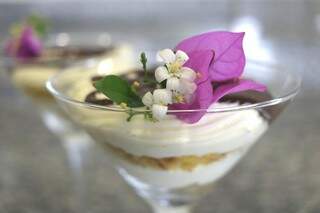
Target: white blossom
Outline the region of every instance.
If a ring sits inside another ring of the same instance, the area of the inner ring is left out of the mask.
[[[165,117],[168,110],[168,106],[161,105],[155,104],[153,104],[151,110],[152,110],[152,114],[155,119],[160,120],[164,118]]]
[[[167,89],[171,91],[176,91],[181,92],[182,90],[182,88],[180,84],[180,79],[179,79],[175,77],[171,77],[167,79],[166,88]]]
[[[194,82],[197,76],[195,71],[187,67],[183,67],[183,66],[189,58],[187,54],[179,49],[176,53],[169,49],[165,49],[157,52],[157,59],[166,64],[157,68],[155,72],[155,78],[159,83],[165,80],[167,80],[166,84],[166,88],[172,92],[173,98],[173,102],[180,103],[184,102],[188,99],[189,100],[190,95],[193,94],[197,87]]]
[[[194,71],[191,69],[187,67],[182,67],[181,70],[180,78],[188,81],[192,82],[196,79],[197,75],[196,75],[195,71]]]
[[[151,92],[147,92],[143,97],[142,100],[143,104],[150,108],[152,112],[154,118],[158,120],[162,119],[166,114],[168,110],[168,104],[171,104],[172,102],[172,94],[169,90],[165,89],[156,89],[155,91],[154,89],[153,95]]]
[[[159,66],[155,71],[155,77],[156,81],[160,83],[166,80],[166,88],[162,89],[157,89],[152,92],[154,93],[148,92],[142,97],[142,101],[144,105],[151,109],[153,117],[158,120],[164,118],[167,113],[168,109],[168,105],[174,103],[181,103],[190,102],[197,87],[194,81],[196,80],[197,75],[195,71],[190,68],[183,66],[189,58],[187,54],[179,49],[175,54],[171,49],[165,49],[157,52],[157,60],[161,62],[165,62],[163,66]]]
[[[162,49],[164,50],[158,51],[157,55],[157,59],[159,62],[170,63],[174,62],[176,60],[176,56],[174,52],[170,49]]]
[[[166,67],[162,66],[158,67],[155,71],[155,75],[156,81],[160,83],[161,82],[171,77],[170,76],[170,75]]]
[[[144,105],[149,107],[152,106],[153,102],[153,96],[151,92],[147,92],[142,98],[142,101]]]

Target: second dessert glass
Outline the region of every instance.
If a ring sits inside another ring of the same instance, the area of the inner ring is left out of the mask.
[[[85,59],[94,59],[101,69],[106,70],[113,69],[115,72],[118,68],[127,69],[133,66],[133,59],[131,46],[123,43],[112,43],[110,34],[103,32],[62,32],[55,34],[49,34],[44,41],[44,46],[43,53],[38,57],[34,59],[24,60],[20,60],[16,57],[2,56],[0,61],[2,69],[7,72],[14,86],[31,100],[39,113],[44,124],[50,131],[59,138],[67,154],[68,160],[68,164],[74,177],[75,186],[75,192],[79,195],[78,203],[83,204],[84,202],[81,196],[84,186],[82,178],[82,165],[89,148],[92,143],[90,137],[80,128],[68,119],[65,113],[58,107],[51,94],[46,90],[45,85],[46,81],[52,76],[66,67]]]
[[[152,206],[153,212],[190,212],[195,203],[211,190],[210,186],[230,171],[235,165],[268,129],[274,120],[284,108],[296,95],[300,86],[300,78],[296,74],[278,66],[255,62],[248,62],[243,77],[251,79],[262,83],[268,87],[268,92],[262,94],[252,93],[240,93],[227,97],[210,107],[200,121],[194,124],[183,123],[170,113],[197,113],[205,110],[201,109],[169,111],[168,117],[158,122],[151,122],[144,119],[143,115],[137,115],[129,122],[125,121],[127,116],[125,109],[114,106],[106,106],[85,102],[87,95],[93,92],[92,79],[97,75],[101,75],[96,68],[89,63],[69,68],[47,81],[47,87],[67,113],[73,120],[83,127],[104,150],[111,163],[131,187]],[[103,74],[118,74],[111,71]]]

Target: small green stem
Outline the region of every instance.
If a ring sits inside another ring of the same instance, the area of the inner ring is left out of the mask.
[[[145,79],[144,82],[145,85],[150,85],[157,84],[157,81],[152,79]]]
[[[130,108],[127,112],[128,116],[129,115],[127,119],[127,122],[130,122],[135,115],[144,115],[144,118],[147,120],[152,121],[154,122],[155,120],[153,118],[152,113],[148,111],[142,112],[135,112],[131,109]]]
[[[147,58],[145,53],[143,51],[140,56],[140,62],[142,63],[144,72],[144,82],[148,81],[147,80],[147,64],[146,66],[147,62]]]
[[[148,77],[147,66],[147,58],[145,53],[143,51],[140,55],[140,62],[142,63],[144,74],[143,80],[143,84],[148,85],[156,85],[157,83],[157,81]]]

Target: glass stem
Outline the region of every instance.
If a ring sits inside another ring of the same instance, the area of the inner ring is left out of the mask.
[[[69,166],[71,170],[73,181],[73,188],[76,200],[75,204],[75,208],[80,212],[87,212],[88,205],[87,202],[87,180],[84,171],[84,164],[86,160],[88,153],[88,145],[86,139],[86,135],[81,136],[80,134],[75,134],[74,136],[64,137],[62,140],[62,144],[64,147],[67,155]]]
[[[87,212],[86,210],[87,206],[86,201],[87,201],[86,196],[87,191],[86,186],[86,180],[84,172],[84,164],[91,144],[91,140],[88,135],[74,126],[56,113],[48,111],[43,111],[41,115],[44,123],[48,129],[59,137],[64,148],[66,152],[68,161],[68,166],[70,167],[71,173],[73,177],[73,184],[76,202],[76,209],[81,212]]]
[[[191,211],[190,207],[155,207],[157,208],[153,208],[153,212],[156,213],[191,213]]]

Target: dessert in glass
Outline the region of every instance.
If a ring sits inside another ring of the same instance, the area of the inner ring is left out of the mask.
[[[211,190],[210,186],[226,174],[246,153],[268,129],[272,122],[297,93],[300,85],[300,79],[296,74],[278,66],[255,62],[246,62],[242,47],[243,33],[219,32],[210,32],[186,39],[179,43],[174,50],[165,49],[158,52],[157,57],[163,64],[153,69],[148,69],[146,55],[142,52],[140,60],[144,69],[124,70],[120,73],[106,72],[102,76],[94,66],[85,63],[81,65],[70,67],[47,81],[47,88],[55,97],[57,101],[70,117],[87,131],[99,146],[104,149],[112,164],[129,185],[152,206],[154,212],[190,212],[194,203]]]

